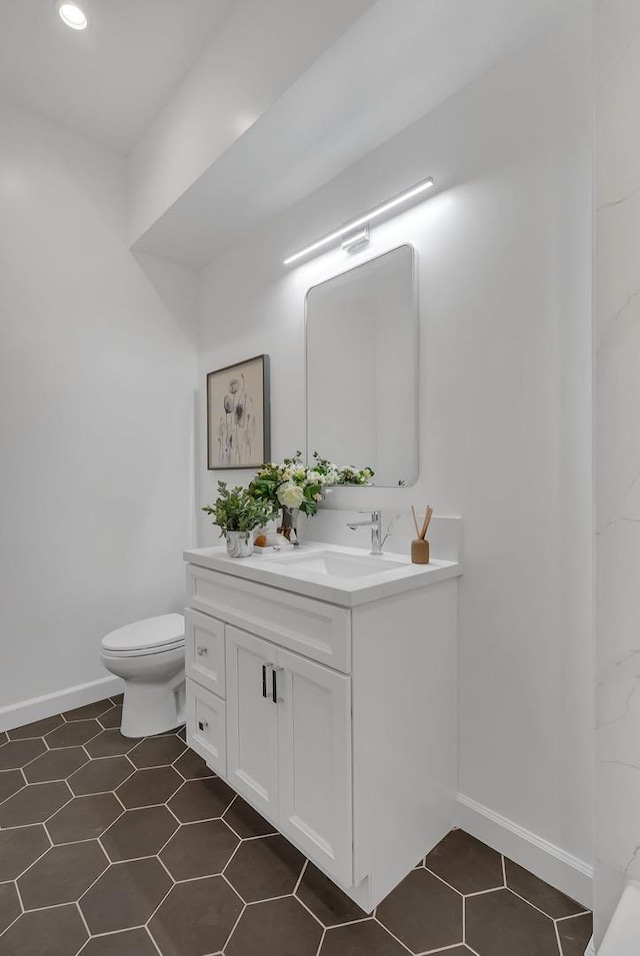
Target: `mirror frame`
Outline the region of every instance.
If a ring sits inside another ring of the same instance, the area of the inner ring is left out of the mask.
[[[305,294],[304,305],[304,405],[305,427],[305,460],[309,464],[310,454],[309,431],[309,374],[308,326],[309,318],[309,296],[316,289],[336,279],[369,265],[377,260],[403,249],[408,249],[411,257],[412,281],[412,310],[414,321],[414,348],[415,358],[414,362],[415,382],[413,391],[416,412],[417,472],[401,484],[391,485],[366,485],[352,486],[359,488],[386,488],[411,487],[419,481],[421,469],[421,413],[420,400],[421,388],[420,375],[422,363],[422,345],[418,271],[417,264],[417,251],[411,242],[402,243],[332,275],[310,286]],[[352,463],[357,467],[359,463]]]

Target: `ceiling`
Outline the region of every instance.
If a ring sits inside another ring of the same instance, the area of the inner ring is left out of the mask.
[[[86,31],[72,31],[61,22],[53,0],[0,0],[0,94],[17,104],[77,132],[109,148],[128,153],[203,50],[222,21],[233,0],[80,0],[90,22]]]

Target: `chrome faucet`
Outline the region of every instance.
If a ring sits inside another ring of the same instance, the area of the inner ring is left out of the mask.
[[[383,546],[388,536],[388,532],[383,538],[383,532],[382,515],[380,511],[375,511],[371,512],[359,512],[362,514],[370,514],[370,519],[353,522],[347,525],[350,529],[355,530],[360,527],[365,527],[369,526],[371,529],[371,555],[381,555],[383,552]]]

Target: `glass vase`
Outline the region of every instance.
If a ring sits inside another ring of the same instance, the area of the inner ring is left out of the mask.
[[[276,531],[285,537],[292,545],[297,546],[299,543],[297,529],[297,523],[300,509],[297,507],[293,508],[283,505],[281,507],[281,517],[279,526]]]

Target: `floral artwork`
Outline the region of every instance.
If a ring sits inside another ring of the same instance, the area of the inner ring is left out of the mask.
[[[270,454],[268,356],[263,355],[238,364],[208,373],[207,381],[208,469],[213,470],[251,468],[260,467]]]

